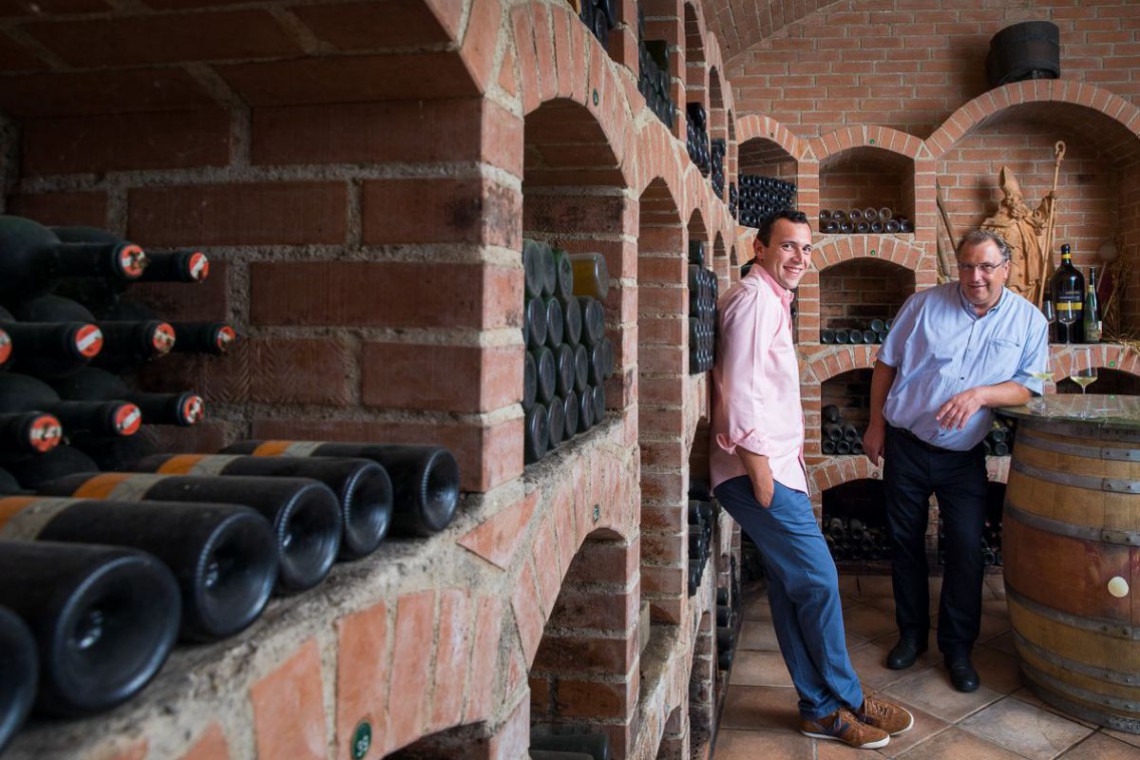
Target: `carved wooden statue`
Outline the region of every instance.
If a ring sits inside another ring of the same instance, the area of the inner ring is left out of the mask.
[[[1000,182],[1003,196],[997,213],[983,222],[981,228],[999,233],[1012,249],[1011,266],[1006,287],[1035,303],[1039,302],[1043,277],[1047,270],[1046,262],[1051,258],[1047,250],[1046,237],[1056,195],[1052,191],[1043,198],[1037,209],[1031,209],[1024,201],[1020,187],[1011,170],[1003,165],[1000,174]]]

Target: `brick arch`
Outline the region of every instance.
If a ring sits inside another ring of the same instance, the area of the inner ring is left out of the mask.
[[[856,148],[875,148],[897,154],[913,160],[928,158],[924,142],[915,136],[889,127],[874,125],[854,125],[841,128],[810,140],[813,154],[822,165],[826,159]]]
[[[667,128],[656,118],[652,118],[638,129],[633,137],[634,141],[633,152],[628,154],[635,157],[636,165],[632,167],[633,181],[629,186],[639,197],[655,181],[659,180],[665,183],[675,204],[682,212],[682,217],[687,215],[684,206],[687,199],[683,186],[684,181],[676,151],[664,149],[670,144],[672,137]]]
[[[1140,107],[1109,91],[1090,84],[1068,80],[1037,80],[1012,83],[995,88],[963,105],[926,139],[927,151],[933,159],[941,158],[965,137],[986,123],[1007,114],[1024,112],[1041,116],[1058,125],[1069,127],[1078,134],[1086,135],[1094,144],[1106,146],[1106,152],[1115,152],[1118,161],[1128,164],[1140,159],[1140,144],[1135,140],[1140,134]],[[1089,111],[1100,117],[1089,122]]]
[[[1122,372],[1140,377],[1140,353],[1130,347],[1121,345],[1101,343],[1092,345],[1081,345],[1081,349],[1089,348],[1092,358],[1092,364],[1097,367]],[[1053,371],[1053,381],[1057,382],[1068,377],[1073,366],[1074,356],[1073,350],[1067,347],[1057,347],[1050,358]]]
[[[823,238],[814,250],[813,263],[819,272],[841,263],[861,258],[873,258],[891,263],[913,271],[919,268],[922,258],[927,255],[924,248],[893,236],[869,234],[871,235],[841,235]]]
[[[806,367],[812,375],[815,382],[819,384],[845,373],[858,370],[873,368],[878,351],[878,345],[861,344],[848,344],[833,347],[814,356],[806,362]]]
[[[797,161],[814,158],[810,141],[800,138],[773,118],[754,114],[748,114],[738,119],[736,123],[737,143],[741,145],[750,140],[757,138],[769,140],[776,144]]]
[[[878,465],[873,465],[866,456],[846,456],[839,458],[834,458],[811,467],[808,475],[808,479],[813,491],[813,495],[818,499],[825,490],[850,482],[865,479],[873,479],[882,480],[882,467]]]

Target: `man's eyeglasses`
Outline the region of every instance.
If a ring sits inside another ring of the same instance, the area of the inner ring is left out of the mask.
[[[971,274],[976,270],[980,271],[986,275],[990,275],[1000,268],[1008,264],[1008,261],[1003,261],[997,264],[990,263],[974,264],[965,264],[961,263],[957,264],[957,268],[960,273]]]

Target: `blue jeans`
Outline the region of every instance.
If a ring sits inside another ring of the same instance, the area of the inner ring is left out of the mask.
[[[772,504],[766,510],[755,499],[751,482],[747,476],[739,476],[720,484],[714,491],[718,501],[741,526],[760,550],[769,580],[768,596],[780,650],[799,696],[799,710],[804,719],[814,720],[827,716],[842,706],[857,708],[863,703],[863,692],[847,652],[836,569],[813,513],[808,495],[776,483]]]

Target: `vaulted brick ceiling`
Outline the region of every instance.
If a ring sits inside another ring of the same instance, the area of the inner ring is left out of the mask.
[[[719,37],[727,72],[731,72],[739,57],[757,43],[779,32],[788,26],[830,5],[846,4],[847,0],[709,0],[704,5],[706,22],[711,32]]]

